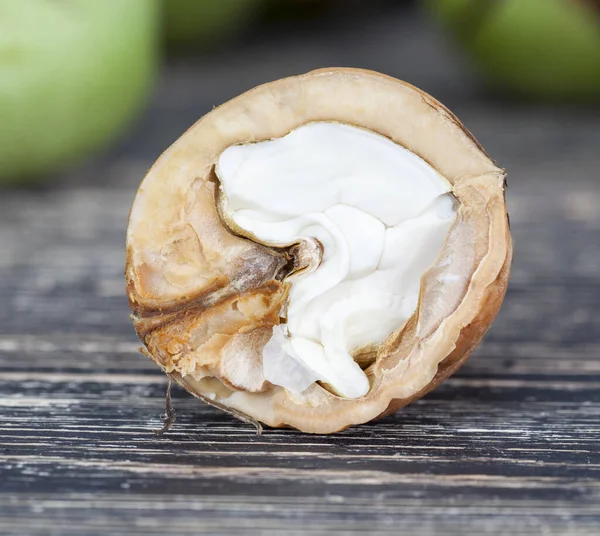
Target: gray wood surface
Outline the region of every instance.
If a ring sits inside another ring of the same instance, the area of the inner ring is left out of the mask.
[[[520,105],[486,97],[454,52],[416,14],[398,7],[387,12],[363,9],[340,17],[334,30],[328,17],[305,28],[278,27],[247,37],[243,45],[194,59],[168,61],[150,108],[131,135],[115,149],[56,179],[51,187],[0,192],[0,534],[307,534],[600,534],[600,208],[600,109]],[[509,204],[516,249],[512,280],[504,307],[484,343],[462,369],[430,395],[382,421],[350,429],[333,436],[311,436],[288,430],[269,430],[257,438],[253,429],[201,404],[177,388],[173,393],[178,419],[173,431],[159,439],[152,434],[164,409],[165,377],[137,351],[137,341],[129,320],[122,273],[126,217],[137,185],[151,163],[183,130],[213,106],[258,83],[325,65],[351,65],[377,69],[413,82],[449,104],[509,174]]]

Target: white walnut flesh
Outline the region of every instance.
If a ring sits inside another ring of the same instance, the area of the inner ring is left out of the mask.
[[[405,324],[416,309],[421,277],[436,259],[455,216],[449,194],[451,185],[418,156],[384,137],[365,130],[337,123],[312,123],[300,127],[282,138],[250,145],[229,147],[220,156],[216,169],[226,200],[225,213],[254,240],[274,246],[289,246],[303,239],[318,240],[324,253],[312,272],[291,277],[286,312],[286,323],[273,328],[274,334],[263,350],[263,372],[267,381],[301,393],[314,381],[322,381],[340,396],[355,398],[363,396],[369,391],[369,379],[352,355],[357,349],[380,344],[394,331]]]
[[[131,211],[127,240],[126,281],[135,327],[147,355],[193,395],[234,413],[273,426],[291,426],[310,433],[329,433],[385,415],[425,394],[462,364],[484,335],[499,309],[506,290],[512,251],[505,201],[505,177],[461,123],[435,99],[405,83],[374,72],[351,69],[325,69],[259,86],[205,115],[160,157],[141,184]]]

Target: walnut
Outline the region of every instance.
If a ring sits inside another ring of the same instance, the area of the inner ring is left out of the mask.
[[[326,69],[262,85],[213,110],[194,125],[160,157],[141,184],[132,208],[127,236],[126,286],[137,332],[147,355],[194,396],[270,426],[291,426],[307,432],[329,433],[385,415],[430,391],[463,363],[487,330],[499,309],[507,286],[512,249],[505,200],[505,176],[455,116],[433,98],[410,85],[377,73],[353,69]]]

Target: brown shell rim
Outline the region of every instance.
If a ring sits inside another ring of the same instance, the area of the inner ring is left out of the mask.
[[[437,372],[431,381],[422,389],[408,397],[391,399],[387,407],[379,416],[387,415],[429,392],[461,366],[482,338],[499,310],[506,291],[512,255],[512,244],[507,220],[506,225],[506,257],[495,281],[487,286],[483,299],[478,312],[467,325],[463,327],[455,344],[454,350],[450,353],[439,363]],[[461,130],[482,154],[489,159],[488,155],[473,136],[453,113],[431,96],[411,85],[388,76],[361,69],[336,68],[332,69],[320,69],[302,76],[312,76],[322,74],[348,73],[354,75],[376,76],[398,83],[417,92],[425,103],[439,113],[443,113],[448,120]],[[206,400],[202,393],[198,391],[194,381],[175,375],[176,381],[190,392],[201,399]],[[353,422],[348,422],[340,426],[331,428],[327,430],[316,430],[309,424],[305,427],[300,423],[293,423],[294,426],[308,432],[331,432],[343,429],[357,423]],[[271,426],[288,426],[291,424],[270,419],[264,419]],[[131,253],[128,247],[127,258],[127,265],[132,264]],[[132,282],[128,280],[128,293],[133,293]],[[243,99],[245,95],[257,90],[260,86],[236,98]],[[160,362],[155,356],[151,356],[158,364],[162,366]]]

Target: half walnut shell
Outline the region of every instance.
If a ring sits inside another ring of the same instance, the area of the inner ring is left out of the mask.
[[[126,283],[135,328],[143,344],[143,352],[193,395],[234,414],[272,426],[290,426],[311,433],[330,433],[383,416],[424,395],[457,369],[477,345],[498,312],[506,290],[512,250],[505,200],[505,176],[453,114],[430,96],[408,84],[377,73],[353,69],[326,69],[262,85],[211,111],[183,135],[157,161],[140,186],[131,211],[127,239]],[[318,270],[321,243],[310,238],[283,245],[261,243],[223,214],[222,191],[216,171],[220,156],[230,147],[283,138],[301,127],[318,121],[355,126],[377,134],[414,153],[449,183],[457,212],[434,263],[421,275],[416,311],[383,341],[354,351],[353,356],[368,377],[368,392],[355,398],[343,397],[324,381],[316,381],[299,393],[268,381],[263,371],[263,349],[285,317],[290,291],[303,270]]]

